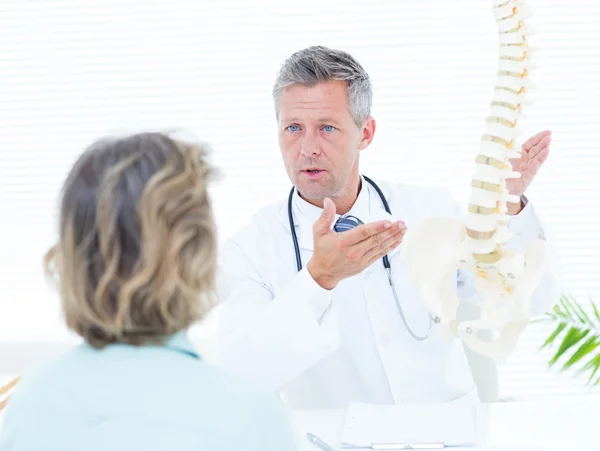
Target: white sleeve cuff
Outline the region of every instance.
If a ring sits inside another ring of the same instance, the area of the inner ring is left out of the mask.
[[[512,216],[509,222],[509,231],[511,235],[508,245],[508,247],[516,252],[524,252],[537,238],[545,239],[543,228],[531,202],[523,195],[524,208],[516,215]]]
[[[319,324],[331,306],[332,302],[331,290],[328,290],[322,287],[315,281],[306,267],[304,267],[297,276],[302,280],[301,284],[307,288],[306,297],[309,301],[312,310]]]

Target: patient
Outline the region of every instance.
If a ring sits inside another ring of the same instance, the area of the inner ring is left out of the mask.
[[[94,143],[73,166],[62,192],[59,243],[46,254],[46,270],[58,283],[66,325],[84,339],[84,343],[31,374],[25,375],[9,400],[0,438],[1,451],[192,450],[242,450],[281,451],[297,449],[288,416],[278,398],[264,394],[208,366],[187,338],[186,329],[213,307],[217,247],[215,225],[207,188],[212,171],[201,147],[178,142],[165,135],[148,133]]]

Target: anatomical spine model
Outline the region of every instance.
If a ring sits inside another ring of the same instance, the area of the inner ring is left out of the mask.
[[[520,197],[509,195],[506,185],[506,179],[521,177],[513,171],[509,160],[520,157],[520,147],[516,142],[521,133],[517,125],[526,96],[532,86],[528,76],[534,67],[528,42],[533,29],[525,27],[525,19],[532,16],[522,0],[493,0],[493,11],[499,30],[500,57],[497,83],[487,122],[487,130],[481,139],[479,153],[475,158],[476,169],[471,182],[471,195],[465,221],[449,218],[429,218],[409,230],[403,241],[402,256],[435,322],[452,336],[457,337],[476,352],[503,362],[513,349],[530,316],[529,307],[532,292],[539,280],[545,253],[545,242],[539,238],[523,252],[516,252],[506,246],[509,240],[507,202],[520,202]],[[479,303],[480,319],[459,322],[456,318],[459,301],[452,283],[458,270],[470,272],[475,276],[475,285],[480,297]],[[479,330],[494,331],[494,339],[485,341],[476,335]]]

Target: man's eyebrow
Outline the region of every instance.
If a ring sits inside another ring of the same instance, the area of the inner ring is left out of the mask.
[[[337,118],[330,116],[326,117],[322,117],[317,120],[317,122],[326,123],[331,123],[331,122],[335,123],[339,123],[340,121],[337,120]]]
[[[336,118],[332,116],[325,116],[317,119],[315,122],[322,123],[333,123],[339,125],[340,121]],[[283,123],[302,123],[303,121],[296,117],[291,117],[289,118],[282,118],[281,121]]]

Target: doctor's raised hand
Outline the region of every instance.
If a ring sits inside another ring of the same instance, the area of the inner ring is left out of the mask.
[[[510,194],[518,196],[523,196],[526,190],[537,174],[542,164],[545,162],[549,155],[551,139],[551,133],[548,129],[534,135],[523,143],[521,155],[519,158],[511,160],[511,164],[513,171],[520,173],[521,177],[507,180],[507,188]],[[519,214],[523,207],[522,202],[519,204],[509,204],[509,214],[514,215]]]
[[[325,198],[323,212],[313,226],[313,232],[314,250],[313,255],[307,265],[307,269],[315,281],[323,288],[332,289],[343,279],[356,275],[395,248],[401,243],[406,227],[403,222],[399,221],[380,220],[369,224],[361,224],[352,229],[337,233],[330,228],[335,216],[335,205],[331,199]]]

